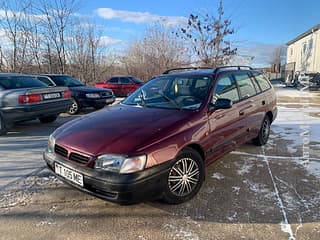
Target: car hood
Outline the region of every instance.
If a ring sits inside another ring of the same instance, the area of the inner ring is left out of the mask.
[[[131,106],[119,104],[91,114],[77,120],[62,126],[54,134],[56,139],[56,143],[65,147],[87,154],[95,156],[108,153],[117,154],[131,154],[138,153],[145,147],[168,135],[172,132],[180,131],[187,122],[193,112],[180,110],[168,109],[144,108],[136,106]]]
[[[107,92],[111,92],[110,90],[106,89],[97,88],[89,86],[76,86],[74,87],[69,87],[70,90],[73,91],[81,92],[86,93],[92,93]]]

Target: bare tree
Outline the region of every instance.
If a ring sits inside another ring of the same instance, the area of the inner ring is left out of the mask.
[[[217,17],[209,14],[202,15],[198,15],[190,14],[186,28],[181,28],[177,33],[177,35],[189,42],[189,43],[203,65],[207,66],[214,67],[225,64],[228,62],[231,56],[236,54],[237,49],[231,47],[231,41],[227,38],[236,33],[234,29],[231,25],[231,19],[224,19],[224,12],[223,7],[222,0],[220,0],[217,10]]]
[[[135,75],[143,79],[147,79],[162,72],[167,69],[185,64],[187,62],[189,63],[190,56],[188,56],[184,43],[174,35],[172,30],[158,23],[156,23],[146,29],[145,33],[141,40],[136,41],[130,44],[123,58],[123,62],[126,68],[127,73],[130,74]]]
[[[67,64],[66,59],[66,42],[67,32],[72,24],[72,15],[76,9],[76,0],[56,0],[50,1],[42,0],[39,8],[40,12],[44,17],[42,21],[42,25],[45,31],[44,36],[47,36],[47,52],[49,59],[52,57],[52,54],[56,55],[58,62],[58,71],[61,73],[65,73]],[[53,62],[49,61],[49,65]]]
[[[10,42],[6,48],[2,50],[1,54],[9,68],[8,70],[14,72],[21,72],[24,66],[28,60],[26,56],[27,54],[27,48],[28,40],[23,27],[25,24],[27,14],[26,13],[26,9],[30,6],[30,2],[21,1],[11,2],[4,1],[1,5],[2,8],[1,25],[6,34],[7,38]]]

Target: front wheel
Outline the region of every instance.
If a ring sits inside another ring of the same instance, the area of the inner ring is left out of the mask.
[[[204,163],[202,158],[198,152],[190,148],[186,148],[178,155],[176,159],[173,163],[168,174],[167,181],[165,189],[163,193],[163,200],[168,203],[173,204],[177,204],[182,203],[189,200],[195,196],[199,191],[204,180],[205,171],[204,170]]]
[[[77,99],[72,98],[72,103],[68,111],[68,112],[70,115],[74,115],[78,113],[80,109],[80,105],[79,104],[76,100]]]
[[[253,139],[253,143],[258,146],[261,146],[266,144],[268,140],[270,132],[270,127],[271,123],[269,117],[266,115],[262,123],[261,127],[259,131],[259,135],[255,138]]]

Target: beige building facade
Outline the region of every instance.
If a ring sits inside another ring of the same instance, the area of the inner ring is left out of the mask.
[[[287,49],[287,53],[286,66],[287,70],[291,70],[293,72],[309,73],[312,72],[320,72],[320,24],[308,30],[287,43],[288,48]]]

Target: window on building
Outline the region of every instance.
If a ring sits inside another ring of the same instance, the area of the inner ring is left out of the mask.
[[[313,39],[310,39],[309,42],[309,49],[310,51],[313,47]]]

